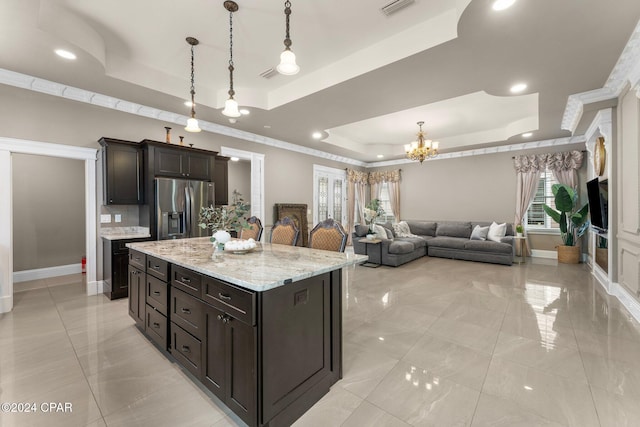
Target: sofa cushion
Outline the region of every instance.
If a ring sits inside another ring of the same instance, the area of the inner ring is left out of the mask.
[[[367,235],[369,231],[369,227],[365,225],[356,225],[355,228],[355,235],[358,237],[363,237]]]
[[[387,239],[387,236],[385,228],[380,225],[376,224],[374,225],[375,233],[375,237],[378,239]]]
[[[387,237],[387,239],[393,239],[394,237],[394,235],[392,231],[385,227],[383,227],[386,233]]]
[[[419,248],[424,247],[427,245],[427,240],[424,238],[418,236],[414,236],[412,237],[396,237],[395,240],[400,241],[411,242],[414,246],[415,249]]]
[[[485,241],[473,240],[469,240],[464,244],[464,249],[476,251],[481,252],[487,252],[498,253],[511,254],[513,250],[511,245],[507,243],[501,243],[487,240]]]
[[[412,233],[409,226],[406,221],[402,221],[398,223],[393,225],[394,233],[395,236],[400,237],[413,237],[417,235],[413,233]]]
[[[457,222],[452,221],[448,222],[437,222],[436,236],[456,237],[469,239],[471,232],[471,222]]]
[[[451,249],[465,249],[465,243],[469,242],[468,238],[462,238],[442,236],[438,236],[428,241],[428,247],[437,247]]]
[[[496,242],[500,242],[500,239],[504,237],[506,234],[506,223],[498,224],[494,222],[490,225],[489,232],[488,231],[487,240],[488,240]]]
[[[391,233],[391,237],[388,238],[391,238],[396,237],[395,234],[393,224],[390,222],[388,221],[383,224],[381,224],[385,229],[390,231]],[[388,232],[387,234],[389,234]]]
[[[474,228],[470,237],[470,240],[479,240],[483,241],[487,239],[487,235],[489,230],[489,226],[482,227],[478,225],[477,224]]]
[[[390,243],[389,248],[389,254],[407,254],[412,252],[415,250],[414,243],[409,241],[394,239],[394,241]]]
[[[436,228],[437,224],[435,222],[425,221],[406,221],[409,227],[412,234],[423,236],[436,236]]]

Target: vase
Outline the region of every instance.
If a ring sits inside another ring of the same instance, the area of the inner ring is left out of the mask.
[[[375,238],[375,234],[372,234],[370,233],[366,235],[366,239],[369,240],[374,240]]]
[[[231,240],[231,236],[230,233],[224,230],[219,230],[214,233],[212,237],[212,241],[224,247],[224,244],[230,240]]]

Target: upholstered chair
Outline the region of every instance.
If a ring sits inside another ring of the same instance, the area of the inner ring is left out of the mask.
[[[317,224],[310,233],[309,242],[309,247],[315,249],[344,252],[347,239],[347,235],[341,224],[333,219],[330,218]]]
[[[295,246],[298,238],[299,231],[292,219],[288,217],[285,217],[275,223],[272,229],[271,234],[271,243]]]
[[[240,238],[246,240],[251,238],[256,241],[260,241],[263,229],[260,219],[252,215],[247,221],[249,228],[241,228]]]

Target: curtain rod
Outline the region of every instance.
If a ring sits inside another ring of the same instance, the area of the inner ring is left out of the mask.
[[[588,151],[586,150],[580,150],[580,152],[585,153]],[[515,156],[510,157],[513,159],[515,159]]]

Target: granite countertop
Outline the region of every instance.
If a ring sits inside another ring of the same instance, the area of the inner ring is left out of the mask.
[[[255,291],[264,291],[307,278],[366,261],[369,257],[350,253],[343,253],[267,243],[259,244],[254,251],[244,254],[238,254],[228,251],[223,251],[214,255],[214,248],[208,237],[197,238],[128,243],[127,247],[214,278],[221,280]]]
[[[100,234],[103,239],[110,240],[118,240],[138,238],[144,238],[151,237],[148,227],[132,226],[127,227],[109,227],[101,228]]]

